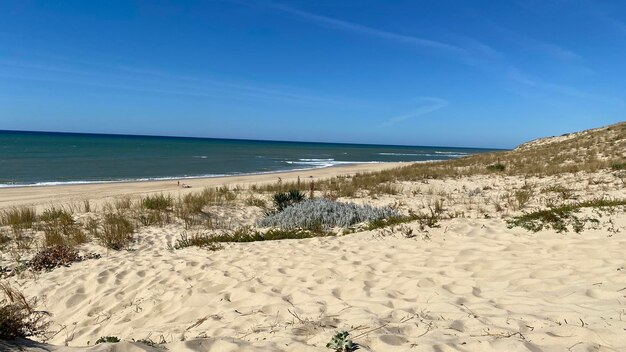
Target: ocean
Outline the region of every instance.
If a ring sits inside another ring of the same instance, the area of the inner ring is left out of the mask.
[[[487,149],[440,147],[293,142],[198,138],[64,133],[0,131],[0,187],[146,180],[177,179],[263,173],[327,167],[344,164],[444,160],[492,151]]]

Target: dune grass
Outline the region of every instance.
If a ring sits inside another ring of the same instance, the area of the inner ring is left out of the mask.
[[[40,217],[40,222],[38,225],[38,229],[44,232],[44,246],[72,246],[81,244],[88,241],[88,237],[81,227],[73,218],[71,213],[65,209],[52,207],[44,211]]]
[[[247,242],[292,239],[300,239],[318,237],[332,236],[332,232],[324,232],[322,231],[318,232],[300,229],[271,229],[265,232],[256,230],[249,226],[244,226],[232,232],[216,235],[211,238],[215,242]]]
[[[149,195],[141,199],[141,205],[146,209],[160,211],[166,211],[170,209],[173,205],[174,201],[171,195],[165,195],[161,193],[154,195]]]
[[[15,231],[23,230],[27,229],[31,229],[37,220],[37,215],[35,209],[31,207],[14,207],[0,212],[0,225],[12,227],[11,228]]]
[[[184,230],[179,239],[177,239],[172,249],[181,249],[189,247],[197,247],[207,249],[213,251],[221,249],[223,247],[208,234],[202,234],[198,232],[194,233],[189,237],[188,233]]]
[[[109,249],[117,250],[121,250],[128,247],[128,246],[133,240],[133,235],[135,228],[131,221],[122,215],[117,213],[106,213],[100,225],[101,227],[96,236],[100,243],[100,244]]]
[[[509,228],[520,227],[533,232],[537,232],[546,229],[553,229],[559,233],[567,232],[570,226],[574,232],[579,233],[584,229],[585,225],[590,223],[597,224],[600,220],[588,217],[581,218],[575,214],[584,208],[593,208],[602,211],[606,211],[612,208],[626,205],[626,199],[616,199],[612,200],[600,198],[592,200],[576,203],[563,205],[547,209],[524,214],[507,220],[507,225]]]

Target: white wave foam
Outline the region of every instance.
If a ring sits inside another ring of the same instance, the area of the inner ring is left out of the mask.
[[[307,165],[309,167],[281,169],[269,171],[253,172],[245,172],[225,174],[209,174],[193,176],[180,176],[160,177],[110,180],[82,181],[50,181],[31,183],[22,183],[0,184],[0,188],[32,187],[45,186],[71,185],[90,184],[106,184],[113,183],[136,182],[157,181],[180,180],[190,179],[211,178],[235,176],[246,176],[272,174],[278,173],[310,170],[342,165],[359,164],[375,164],[383,162],[337,161],[333,159],[320,159],[329,161],[324,163],[320,162],[292,161],[283,161],[288,164]]]
[[[378,155],[389,156],[411,156],[432,157],[460,157],[465,156],[470,154],[459,152],[460,153],[446,152],[440,152],[434,151],[435,154],[427,153],[377,153]]]
[[[378,155],[393,156],[422,156],[426,154],[408,153],[377,153]]]
[[[459,155],[469,155],[469,153],[459,152],[452,152],[438,151],[433,152],[436,154],[442,154]]]
[[[298,159],[299,161],[306,162],[320,162],[329,161],[333,161],[336,159],[331,158],[327,159],[311,158],[313,159],[300,158],[302,159]]]
[[[362,164],[381,163],[376,161],[367,162],[353,161],[337,161],[333,159],[298,159],[298,161],[283,161],[286,163],[292,165],[308,165],[312,166],[316,168],[329,167],[339,165]]]

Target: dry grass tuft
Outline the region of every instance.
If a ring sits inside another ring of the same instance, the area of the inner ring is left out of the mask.
[[[117,213],[106,213],[101,223],[101,227],[97,233],[96,238],[99,240],[100,244],[109,249],[118,250],[126,248],[133,240],[133,235],[135,228],[131,221],[121,214]]]
[[[219,250],[223,248],[220,244],[215,241],[211,236],[197,232],[189,236],[185,230],[181,235],[179,239],[177,239],[173,247],[175,249],[181,249],[193,246],[202,248],[207,249],[213,251]]]
[[[5,283],[0,282],[0,293],[4,297],[0,302],[0,339],[11,339],[19,337],[22,338],[33,336],[40,336],[44,335],[49,325],[47,318],[50,314],[44,311],[38,311],[33,308],[37,303],[37,299],[27,299],[21,292]]]
[[[0,225],[6,226],[10,226],[14,231],[21,231],[27,229],[31,229],[37,220],[37,215],[35,209],[30,207],[17,207],[5,210],[0,213]]]
[[[63,209],[53,207],[44,211],[40,218],[41,222],[38,227],[44,234],[44,246],[72,246],[81,244],[87,242],[88,239],[85,233],[69,212]]]

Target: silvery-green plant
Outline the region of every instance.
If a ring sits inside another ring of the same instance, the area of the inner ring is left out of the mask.
[[[326,199],[309,199],[288,207],[281,212],[269,215],[258,222],[259,226],[266,227],[276,227],[286,229],[294,229],[298,228],[309,229],[328,229],[334,227],[348,227],[357,223],[373,221],[400,215],[397,211],[388,207],[374,207],[367,205],[362,206],[352,203],[348,203],[338,202]]]
[[[349,352],[354,351],[358,349],[358,345],[348,338],[349,333],[346,330],[341,332],[337,332],[326,345],[326,347],[332,349],[336,352]]]

